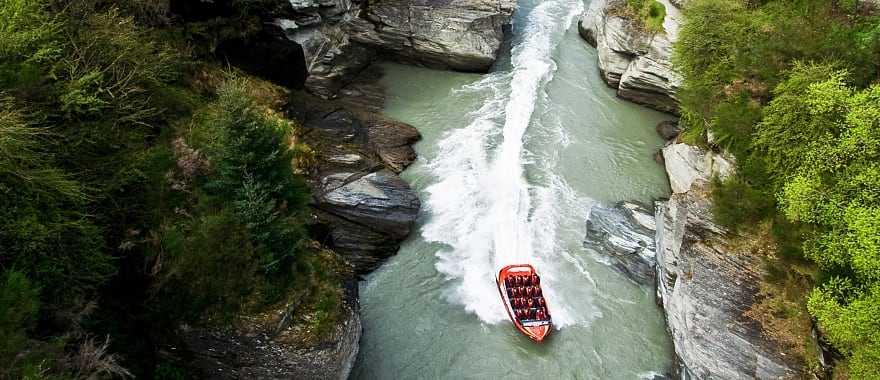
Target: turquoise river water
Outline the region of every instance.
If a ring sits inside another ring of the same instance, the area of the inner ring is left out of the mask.
[[[671,344],[651,288],[638,286],[610,267],[605,258],[583,246],[585,221],[594,205],[611,205],[620,200],[649,201],[669,194],[667,179],[652,156],[663,143],[653,130],[657,122],[670,117],[618,99],[599,77],[595,50],[577,36],[576,19],[586,5],[582,0],[521,0],[514,19],[510,44],[492,72],[480,75],[438,71],[384,63],[382,82],[387,91],[386,114],[416,126],[424,137],[416,147],[420,158],[402,175],[419,193],[424,205],[415,230],[399,252],[360,285],[364,334],[352,379],[638,379],[665,372],[671,361]],[[541,275],[556,329],[543,344],[535,344],[519,334],[508,320],[494,283],[494,276],[503,265],[522,262],[534,263]]]

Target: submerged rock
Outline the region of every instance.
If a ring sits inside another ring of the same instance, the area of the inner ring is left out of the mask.
[[[612,265],[633,280],[644,285],[650,285],[654,284],[655,264],[655,248],[654,241],[655,225],[653,213],[644,206],[631,202],[622,202],[613,208],[594,206],[586,223],[586,236],[584,244],[606,255],[612,259]]]
[[[678,105],[677,92],[681,85],[682,78],[673,70],[671,62],[672,44],[677,38],[681,15],[677,7],[668,0],[659,0],[666,8],[666,16],[663,26],[665,31],[654,33],[648,32],[634,21],[617,14],[612,8],[616,5],[616,0],[594,0],[579,21],[579,32],[586,41],[597,48],[599,67],[602,77],[609,86],[617,88],[619,97],[665,112],[677,113]]]

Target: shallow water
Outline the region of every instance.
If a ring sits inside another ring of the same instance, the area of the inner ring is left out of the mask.
[[[599,78],[595,51],[578,37],[574,19],[585,9],[582,0],[521,0],[514,22],[511,47],[491,74],[479,75],[447,72],[383,63],[388,98],[385,113],[418,127],[424,138],[416,147],[420,158],[402,175],[419,193],[424,205],[416,229],[397,254],[362,283],[361,296],[364,331],[360,354],[352,377],[359,379],[634,379],[664,372],[671,362],[671,345],[651,289],[638,286],[608,266],[604,257],[583,247],[584,223],[593,205],[628,200],[648,201],[668,194],[667,178],[652,156],[663,143],[652,128],[659,121],[669,117],[617,99]],[[536,345],[514,330],[505,313],[493,277],[503,265],[521,262],[533,263],[541,275],[556,329],[544,344]]]

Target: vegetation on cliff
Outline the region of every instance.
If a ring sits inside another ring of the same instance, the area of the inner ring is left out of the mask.
[[[160,353],[162,345],[174,343],[174,331],[180,323],[227,323],[240,311],[254,310],[280,300],[289,289],[314,287],[331,299],[341,297],[337,277],[314,274],[325,271],[316,246],[308,244],[304,228],[307,188],[292,168],[295,124],[272,110],[286,96],[280,88],[213,65],[212,48],[191,49],[209,38],[217,42],[233,31],[218,22],[171,25],[166,1],[114,1],[1,0],[0,5],[0,364],[0,378],[56,379],[106,377],[182,378],[185,374]],[[339,301],[317,298],[310,300],[326,319],[331,319]],[[231,2],[245,7],[249,1]]]
[[[880,371],[880,325],[876,318],[880,305],[880,158],[880,20],[873,5],[868,2],[811,0],[785,1],[689,0],[685,10],[686,19],[675,53],[675,63],[686,81],[681,96],[682,120],[687,128],[684,138],[694,143],[711,143],[734,154],[738,164],[737,175],[715,186],[716,213],[720,220],[738,230],[768,224],[778,248],[775,256],[768,259],[771,276],[767,283],[808,285],[795,302],[780,302],[789,306],[770,310],[773,319],[799,318],[807,308],[828,340],[846,359],[837,372],[855,378],[874,378]],[[802,346],[809,343],[809,331],[800,328]]]

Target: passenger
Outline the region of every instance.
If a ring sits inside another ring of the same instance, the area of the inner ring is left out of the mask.
[[[534,273],[531,277],[532,279],[532,283],[537,286],[538,285],[540,284],[540,280],[538,276],[535,274]]]
[[[534,303],[532,298],[529,298],[527,302],[528,309],[529,308],[530,308],[534,307]]]
[[[544,307],[546,307],[546,303],[544,298],[539,296],[538,301],[539,306]]]
[[[517,276],[514,277],[514,282],[516,287],[521,287],[522,285],[522,281],[521,277],[517,275]]]
[[[539,287],[535,287],[535,295],[538,296],[542,296],[542,289]]]
[[[544,314],[542,310],[538,309],[536,317],[536,319],[540,320],[544,320]]]

